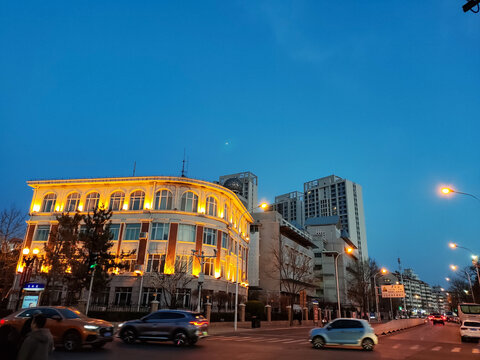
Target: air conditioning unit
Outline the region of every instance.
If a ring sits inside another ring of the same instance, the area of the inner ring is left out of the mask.
[[[147,239],[147,232],[140,232],[139,239]]]

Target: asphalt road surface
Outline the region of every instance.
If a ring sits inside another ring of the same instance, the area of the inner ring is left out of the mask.
[[[208,360],[220,359],[225,360],[273,360],[344,359],[410,359],[421,360],[426,359],[447,360],[480,359],[480,347],[478,343],[461,343],[459,335],[459,325],[448,323],[444,326],[427,324],[403,331],[393,335],[379,337],[379,343],[373,352],[367,352],[357,349],[335,347],[322,350],[313,349],[308,341],[308,335],[309,329],[304,328],[288,329],[257,329],[237,334],[232,333],[209,337],[198,342],[196,346],[190,347],[176,348],[169,342],[138,343],[134,345],[123,344],[118,338],[101,350],[94,350],[86,348],[82,351],[72,354],[58,350],[54,352],[52,359],[60,359],[73,360],[78,359],[101,360],[139,360],[143,359]]]

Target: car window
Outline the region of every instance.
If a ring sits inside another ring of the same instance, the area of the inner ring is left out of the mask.
[[[164,314],[160,312],[156,312],[143,318],[143,320],[147,321],[151,321],[156,320],[163,319],[162,314]]]
[[[60,315],[55,309],[49,308],[41,308],[40,310],[43,315],[48,318],[51,318],[56,315],[56,316],[60,316]]]
[[[40,313],[40,310],[36,308],[31,308],[17,315],[17,317],[27,318],[31,317],[37,313]]]
[[[60,308],[58,310],[64,318],[69,319],[73,319],[80,318],[79,314],[69,309],[65,308]]]
[[[331,328],[336,329],[340,329],[345,328],[347,327],[346,320],[339,320],[332,322],[331,327]]]
[[[480,322],[466,321],[464,322],[464,326],[473,327],[480,327]]]
[[[363,326],[361,322],[360,321],[352,320],[346,320],[346,327],[349,328],[357,329],[359,328],[363,328]]]

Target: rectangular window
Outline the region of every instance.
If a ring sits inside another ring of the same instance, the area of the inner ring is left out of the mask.
[[[162,273],[164,272],[165,262],[165,254],[154,255],[150,254],[148,257],[147,267],[146,272],[157,272]]]
[[[125,233],[124,240],[137,240],[139,239],[141,224],[127,224],[126,227]]]
[[[214,274],[214,265],[215,259],[213,258],[207,258],[206,260],[205,258],[204,269],[204,274],[207,275],[213,276]]]
[[[168,240],[169,228],[169,224],[167,223],[154,223],[152,224],[152,228],[151,239],[154,240]]]
[[[132,287],[116,287],[115,290],[115,300],[114,305],[123,306],[127,306],[131,305]]]
[[[227,249],[229,248],[229,238],[227,233],[223,232],[222,233],[222,248]]]
[[[50,230],[50,225],[41,225],[40,227],[39,225],[36,232],[35,241],[47,241],[48,239],[49,234]]]
[[[119,240],[119,236],[120,224],[111,224],[110,227],[110,232],[112,236],[112,241],[117,241]]]
[[[148,246],[148,253],[151,254],[159,254],[166,253],[167,243],[164,241],[149,241]]]
[[[203,244],[216,246],[216,239],[217,231],[214,229],[208,228],[204,228],[203,239]]]
[[[193,259],[191,255],[177,255],[176,258],[175,273],[181,273],[192,274],[192,269]]]
[[[180,224],[178,230],[177,241],[190,242],[195,242],[195,235],[196,229],[195,225]]]

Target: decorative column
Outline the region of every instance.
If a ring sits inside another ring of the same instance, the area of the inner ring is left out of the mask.
[[[240,320],[238,321],[242,322],[245,322],[245,309],[246,305],[242,303],[242,304],[239,305],[240,309]]]
[[[271,318],[271,305],[266,305],[265,308],[266,308],[267,316],[267,322],[271,322],[272,321]]]
[[[157,300],[153,300],[151,303],[151,310],[150,312],[152,313],[157,311],[159,306],[159,302]]]
[[[288,321],[290,325],[292,322],[292,307],[290,306],[286,306],[287,311],[288,315]]]
[[[306,307],[303,308],[304,320],[307,321],[308,321],[308,308]]]
[[[207,299],[206,308],[206,318],[209,323],[210,323],[211,315],[211,311],[212,305]]]

